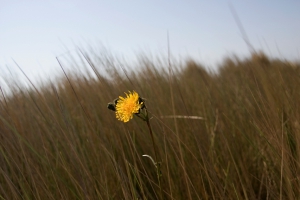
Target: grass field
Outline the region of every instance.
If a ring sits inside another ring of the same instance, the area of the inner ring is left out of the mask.
[[[216,73],[209,72],[200,64],[193,61],[170,65],[164,61],[144,59],[139,62],[139,70],[130,70],[112,61],[105,64],[108,76],[104,76],[96,62],[89,61],[94,74],[82,75],[66,72],[65,76],[52,83],[31,89],[19,88],[15,85],[11,85],[11,93],[1,90],[0,127],[0,199],[125,199],[184,199],[297,199],[300,195],[300,154],[300,64],[269,58],[260,52],[245,59],[231,58],[225,59]],[[115,113],[106,108],[108,103],[132,89],[145,99],[153,132],[153,142],[146,123],[136,116],[126,123],[117,120]],[[145,154],[151,156],[155,162],[161,162],[161,176],[157,177],[157,171],[151,160]],[[154,141],[157,151],[157,159],[153,146]]]

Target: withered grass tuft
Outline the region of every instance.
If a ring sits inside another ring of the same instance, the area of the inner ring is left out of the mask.
[[[141,69],[137,71],[123,70],[113,61],[105,66],[112,75],[105,79],[96,63],[89,61],[97,76],[89,75],[84,76],[68,73],[55,84],[49,84],[36,90],[32,89],[12,90],[11,94],[2,93],[0,112],[0,199],[156,199],[160,198],[157,175],[150,160],[141,155],[154,155],[151,140],[146,124],[135,118],[126,123],[122,123],[115,118],[115,114],[107,109],[107,103],[125,91],[134,90],[144,97],[151,115],[153,134],[160,155],[162,179],[162,199],[296,199],[300,194],[299,166],[300,156],[300,65],[282,60],[272,59],[262,54],[256,54],[247,59],[227,58],[221,65],[218,73],[211,73],[195,61],[188,61],[182,66],[173,66],[172,84],[174,109],[171,105],[170,84],[167,65],[161,68],[155,66],[165,64],[149,60],[141,61]],[[177,118],[175,122],[172,115],[187,117]]]

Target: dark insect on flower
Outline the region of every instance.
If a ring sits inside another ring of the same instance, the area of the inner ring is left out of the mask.
[[[139,97],[138,102],[141,106],[137,113],[134,114],[139,115],[141,111],[142,110],[146,107],[145,104],[145,99],[141,97]]]
[[[141,97],[138,98],[139,103],[144,103],[145,101],[145,99]]]
[[[107,106],[107,108],[113,111],[116,111],[116,105],[119,99],[120,98],[115,98],[117,99],[113,100],[113,102],[109,102]]]
[[[139,96],[138,103],[142,105],[140,109],[138,115],[140,112],[140,110],[145,108],[145,99],[141,97],[140,98]]]
[[[113,111],[116,111],[115,106],[114,104],[110,102],[109,104],[108,102],[107,108]]]

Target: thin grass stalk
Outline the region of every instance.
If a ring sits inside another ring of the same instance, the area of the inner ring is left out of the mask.
[[[169,33],[167,33],[168,51],[168,58],[169,76],[169,85],[171,101],[172,108],[173,114],[173,116],[176,116],[174,100],[173,89],[172,85],[173,81],[172,82],[173,76],[173,72],[171,64],[170,55],[170,46],[169,37]],[[179,149],[180,157],[183,167],[184,177],[185,183],[188,193],[189,199],[192,199],[190,190],[187,178],[187,174],[185,170],[185,164],[182,153],[182,149],[181,147],[179,134],[178,130],[177,121],[175,117],[174,119],[175,130],[176,134],[177,142]]]

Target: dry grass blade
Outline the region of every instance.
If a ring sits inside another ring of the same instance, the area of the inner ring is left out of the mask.
[[[32,85],[32,88],[23,89],[18,85],[11,85],[12,91],[8,92],[1,88],[0,125],[0,199],[132,199],[136,198],[154,200],[159,198],[164,199],[296,199],[300,194],[300,180],[298,174],[300,167],[300,78],[300,63],[269,58],[262,53],[253,55],[245,59],[229,58],[224,61],[217,73],[208,72],[202,65],[194,61],[188,61],[181,65],[171,63],[169,54],[168,62],[144,60],[139,65],[145,67],[139,70],[119,69],[125,63],[110,62],[111,71],[116,76],[106,78],[101,67],[94,62],[101,59],[82,52],[80,52],[96,76],[89,74],[82,75],[66,73],[62,66],[63,76],[57,82],[42,86]],[[122,92],[136,88],[145,99],[151,122],[151,135],[143,121],[136,117],[125,124],[115,118],[116,114],[105,107]],[[153,168],[153,164],[158,165],[158,159],[161,159],[161,186],[157,180],[157,173]],[[153,151],[153,140],[156,147]]]

